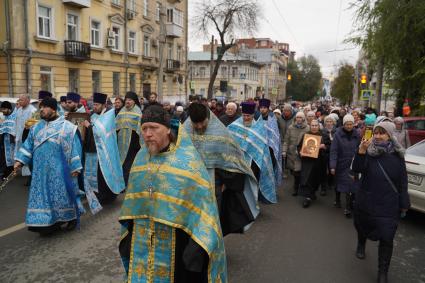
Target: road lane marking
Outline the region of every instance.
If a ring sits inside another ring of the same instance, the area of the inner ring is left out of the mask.
[[[20,224],[13,226],[4,230],[0,231],[0,238],[1,238],[17,231],[25,228],[26,227],[25,223],[20,223]]]

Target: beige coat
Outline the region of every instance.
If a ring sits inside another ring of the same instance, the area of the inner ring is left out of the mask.
[[[300,129],[294,126],[295,122],[294,118],[294,123],[290,125],[285,135],[284,140],[283,149],[283,153],[286,153],[286,167],[291,170],[296,171],[301,171],[301,160],[299,155],[297,151],[297,147],[304,133],[307,133],[309,130],[309,126],[305,122]]]

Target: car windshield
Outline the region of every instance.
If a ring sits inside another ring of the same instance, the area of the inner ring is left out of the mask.
[[[425,157],[425,141],[423,141],[407,149],[407,152],[408,154],[418,156]]]

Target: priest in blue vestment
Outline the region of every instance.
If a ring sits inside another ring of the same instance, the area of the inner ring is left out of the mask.
[[[120,156],[120,160],[122,165],[125,184],[127,185],[131,167],[138,151],[140,150],[140,121],[142,116],[142,112],[140,106],[140,102],[136,93],[132,92],[127,92],[125,98],[125,104],[116,117],[116,129],[118,137],[118,148]]]
[[[30,129],[28,137],[15,156],[15,171],[23,166],[32,163],[32,178],[29,193],[28,207],[26,213],[26,224],[30,230],[44,234],[49,234],[61,228],[63,224],[67,223],[66,229],[74,229],[78,222],[79,216],[82,211],[81,201],[78,195],[79,191],[76,178],[82,169],[81,156],[80,158],[81,145],[76,133],[77,127],[57,114],[57,101],[53,98],[46,98],[40,104],[40,121]]]
[[[0,122],[0,174],[1,178],[6,178],[13,171],[14,159],[15,144],[16,130],[16,111],[12,111],[12,106],[10,102],[5,101],[0,104],[0,110],[4,116],[4,120]]]
[[[255,121],[254,116],[256,107],[255,103],[244,102],[241,104],[242,108],[242,117],[237,120],[228,126],[229,131],[231,132],[234,138],[241,148],[244,153],[244,157],[252,169],[259,183],[260,194],[258,198],[266,203],[277,203],[277,197],[276,192],[277,186],[274,172],[272,159],[267,141],[267,135],[266,128],[262,119]]]
[[[119,249],[127,276],[126,282],[198,283],[227,283],[226,259],[217,206],[207,170],[184,128],[180,127],[177,139],[171,132],[169,115],[159,104],[147,107],[143,114],[141,129],[144,145],[138,153],[132,167],[124,202],[121,209],[120,222],[122,226],[122,232]]]
[[[266,122],[264,124],[267,134],[267,143],[270,150],[270,154],[272,158],[275,177],[277,186],[279,186],[282,182],[282,148],[281,137],[278,123],[274,113],[270,111],[270,107],[271,101],[263,98],[259,100],[259,107],[261,115],[259,118]]]
[[[118,149],[115,122],[115,114],[113,110],[108,111],[106,107],[107,95],[102,93],[93,93],[93,112],[89,121],[84,121],[83,125],[86,129],[83,147],[85,156],[84,179],[84,187],[91,210],[94,214],[100,209],[100,205],[110,203],[116,199],[117,194],[124,190],[125,187]]]
[[[231,233],[240,233],[247,229],[255,219],[259,213],[258,200],[258,184],[248,162],[243,157],[243,153],[229,131],[223,124],[205,105],[198,103],[192,103],[188,109],[189,117],[184,124],[184,126],[189,134],[195,147],[199,152],[210,175],[211,183],[215,185],[215,193],[220,215],[221,226],[224,235]]]

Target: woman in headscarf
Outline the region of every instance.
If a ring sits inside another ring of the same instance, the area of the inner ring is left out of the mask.
[[[329,140],[329,149],[325,152],[324,156],[326,172],[325,176],[322,180],[320,195],[325,196],[328,189],[330,189],[334,188],[334,179],[333,175],[330,174],[329,161],[329,151],[336,132],[336,121],[333,115],[329,115],[325,117],[324,122],[324,127],[322,130],[322,134],[328,138]]]
[[[394,120],[395,127],[394,136],[400,144],[402,146],[406,149],[411,146],[411,144],[409,136],[407,131],[404,127],[404,119],[401,117],[396,117]]]
[[[374,241],[379,241],[378,258],[378,283],[389,282],[387,277],[393,250],[393,242],[400,217],[403,217],[410,206],[406,167],[404,157],[404,149],[398,142],[394,136],[395,126],[393,122],[385,121],[376,125],[373,130],[373,138],[369,140],[363,140],[355,157],[352,166],[354,172],[361,173],[361,185],[356,195],[354,215],[354,222],[358,235],[358,243],[356,255],[359,259],[365,259],[365,246],[367,238]]]
[[[332,142],[330,154],[330,165],[329,165],[331,174],[336,176],[336,192],[335,207],[341,207],[341,193],[345,193],[346,203],[344,214],[347,218],[351,217],[352,202],[356,187],[355,177],[350,168],[353,158],[360,143],[361,138],[358,132],[354,127],[354,117],[348,113],[343,119],[342,127],[338,128],[335,134],[334,139]]]
[[[300,157],[297,151],[297,147],[303,134],[309,131],[309,127],[306,122],[305,116],[303,112],[297,112],[294,121],[292,125],[290,125],[284,138],[283,151],[283,158],[287,157],[286,165],[289,170],[294,177],[293,196],[297,196],[300,183],[301,161]]]
[[[301,158],[301,173],[300,190],[303,197],[304,197],[303,206],[305,208],[309,207],[312,201],[312,200],[316,200],[316,192],[323,179],[326,174],[326,155],[329,150],[331,144],[330,139],[328,135],[321,132],[320,128],[320,124],[318,120],[312,120],[310,126],[310,130],[306,134],[321,136],[321,140],[319,145],[319,154],[318,158],[306,157],[301,149],[304,141],[305,134],[303,134],[298,145],[298,151]]]

